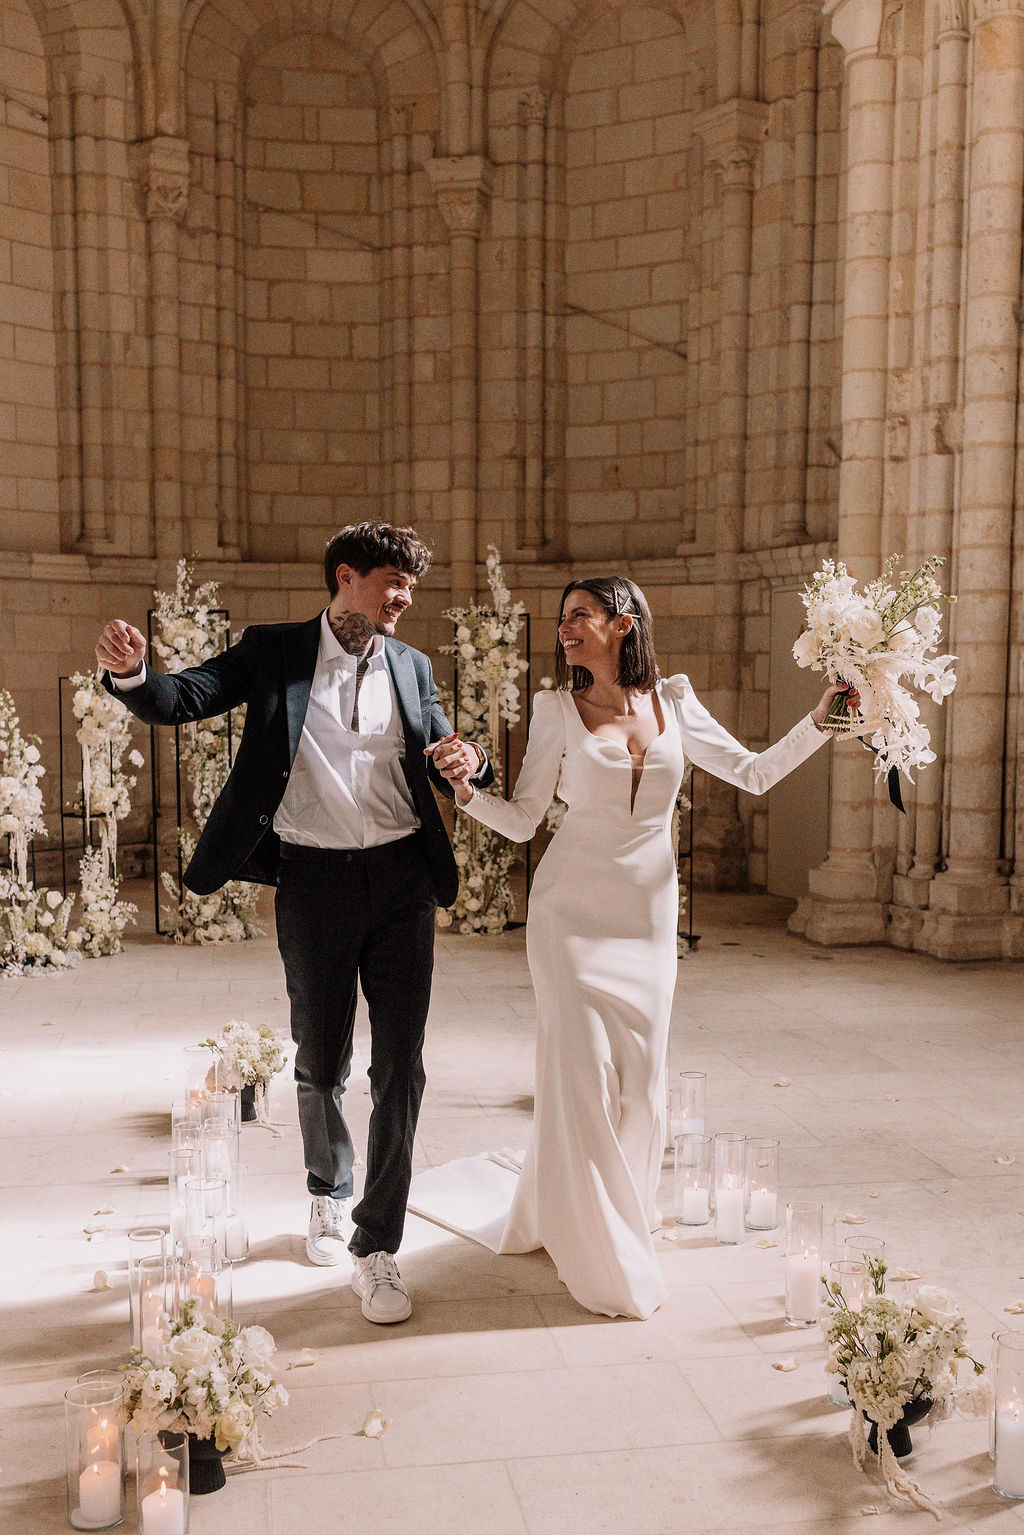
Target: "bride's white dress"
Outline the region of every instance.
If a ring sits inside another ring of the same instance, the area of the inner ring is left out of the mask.
[[[650,1235],[661,1221],[655,1204],[665,1141],[665,1062],[677,960],[678,886],[670,823],[686,759],[740,788],[761,794],[825,742],[808,715],[779,742],[760,754],[751,753],[714,721],[681,674],[658,684],[663,730],[648,748],[636,791],[630,756],[622,745],[588,731],[569,692],[540,692],[535,699],[528,749],[511,801],[477,791],[465,811],[512,840],[530,839],[549,807],[555,788],[569,809],[538,866],[530,897],[526,942],[538,1013],[534,1133],[517,1181],[504,1168],[494,1174],[515,1192],[505,1221],[478,1238],[505,1254],[546,1248],[571,1295],[592,1312],[647,1318],[667,1294]],[[411,1207],[460,1229],[460,1221],[445,1214],[445,1173],[440,1169],[424,1175],[422,1196],[414,1186]]]

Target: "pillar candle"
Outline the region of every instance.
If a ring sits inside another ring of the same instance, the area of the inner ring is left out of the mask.
[[[786,1315],[796,1321],[812,1323],[816,1321],[819,1315],[821,1264],[819,1256],[802,1253],[792,1253],[786,1257]]]
[[[80,1513],[82,1518],[98,1526],[118,1522],[121,1517],[121,1466],[115,1462],[106,1460],[98,1460],[89,1465],[79,1478]]]
[[[710,1218],[710,1204],[708,1188],[687,1187],[683,1189],[681,1219],[683,1224],[707,1224]]]
[[[141,1501],[142,1529],[141,1535],[184,1535],[184,1497],[181,1491],[162,1482],[159,1489],[145,1496]]]
[[[751,1227],[762,1229],[773,1229],[777,1223],[777,1196],[772,1190],[762,1189],[751,1189],[749,1204],[748,1221]]]
[[[722,1243],[738,1243],[743,1241],[745,1228],[744,1219],[744,1192],[742,1188],[722,1187],[715,1190],[716,1212],[716,1221],[715,1232],[716,1240]]]
[[[995,1490],[1006,1497],[1024,1499],[1024,1418],[1016,1411],[1003,1409],[995,1413],[995,1467],[994,1482]]]

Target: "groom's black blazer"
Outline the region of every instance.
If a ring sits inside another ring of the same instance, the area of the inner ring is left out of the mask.
[[[305,622],[249,626],[236,644],[197,667],[172,674],[155,673],[148,665],[144,684],[126,692],[114,689],[107,674],[103,684],[142,722],[157,725],[181,724],[221,714],[244,703],[247,707],[244,727],[231,772],[209,816],[183,879],[196,894],[209,894],[234,877],[276,885],[281,845],[271,825],[286,788],[308,704],[319,648],[321,620],[319,615]],[[405,734],[404,772],[421,825],[419,835],[439,904],[452,905],[458,892],[458,870],[430,784],[450,798],[453,792],[423,753],[424,746],[450,733],[451,727],[442,710],[428,657],[399,641],[385,636],[384,652],[398,700]],[[494,779],[489,761],[474,782],[484,787]]]

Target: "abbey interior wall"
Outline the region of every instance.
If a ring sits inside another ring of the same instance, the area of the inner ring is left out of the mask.
[[[533,619],[535,679],[548,670],[554,608],[567,574],[613,566],[633,574],[650,594],[665,667],[686,670],[715,714],[755,747],[768,738],[771,591],[799,586],[830,553],[869,578],[890,551],[948,555],[961,686],[942,714],[928,708],[937,754],[899,821],[873,786],[866,754],[834,750],[828,860],[813,872],[795,923],[819,942],[886,940],[952,957],[1020,953],[1024,904],[1016,851],[1024,810],[1019,761],[1021,542],[1017,495],[1021,193],[1024,186],[1024,14],[1002,6],[838,0],[830,4],[699,5],[429,0],[4,0],[0,25],[0,676],[51,758],[56,742],[56,676],[88,665],[97,625],[113,611],[140,620],[182,554],[219,582],[234,625],[306,615],[319,603],[319,554],[331,529],[360,515],[415,522],[438,558],[403,632],[433,652],[449,636],[443,608],[481,593],[482,559],[493,542]],[[764,883],[769,807],[709,788],[698,830],[702,878]]]

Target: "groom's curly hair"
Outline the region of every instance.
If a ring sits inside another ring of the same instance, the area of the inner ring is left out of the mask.
[[[623,638],[618,664],[617,685],[643,692],[652,691],[660,678],[653,641],[653,622],[650,608],[640,588],[627,577],[611,576],[570,581],[559,603],[557,623],[561,622],[567,598],[575,590],[587,591],[599,601],[610,619],[626,615],[633,617],[633,626]],[[569,665],[560,639],[556,636],[555,659],[555,678],[557,686],[575,691],[593,684],[593,676],[587,668]]]
[[[432,560],[432,551],[417,535],[413,527],[399,527],[383,522],[366,521],[344,527],[330,539],[325,549],[324,562],[325,581],[332,599],[338,592],[337,567],[345,563],[365,576],[370,570],[387,566],[419,579],[428,570]]]

